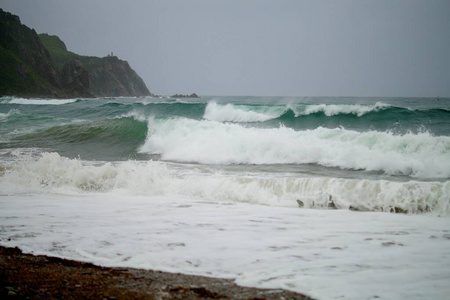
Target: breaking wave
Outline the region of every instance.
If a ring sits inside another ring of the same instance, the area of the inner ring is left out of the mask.
[[[223,122],[261,122],[273,119],[280,116],[276,114],[276,108],[270,107],[271,111],[269,111],[269,107],[263,107],[264,112],[259,112],[262,110],[260,106],[259,111],[253,111],[251,106],[242,106],[238,107],[232,104],[220,105],[213,101],[214,102],[209,102],[205,109],[204,119],[209,120]]]
[[[299,108],[294,108],[293,110],[297,116],[302,115],[308,115],[317,113],[321,112],[326,116],[335,116],[341,114],[352,114],[360,117],[367,113],[372,112],[377,112],[384,109],[391,107],[389,104],[378,102],[373,105],[361,105],[357,104],[353,105],[337,105],[327,104],[309,105]]]
[[[19,110],[15,109],[10,109],[8,113],[0,113],[0,121],[5,121],[9,118],[16,115],[16,116],[21,114]]]
[[[203,171],[199,169],[179,168],[175,165],[159,162],[144,162],[128,161],[114,164],[110,163],[93,165],[85,165],[78,159],[65,158],[56,153],[43,153],[39,159],[23,157],[13,165],[3,169],[0,178],[1,194],[16,193],[38,192],[71,194],[88,193],[115,193],[129,195],[168,196],[179,196],[216,201],[233,201],[276,206],[297,207],[297,200],[302,201],[306,208],[327,208],[331,196],[338,209],[352,209],[376,211],[399,211],[413,213],[432,212],[443,214],[450,214],[450,181],[440,182],[397,182],[381,180],[351,179],[318,177],[268,176],[263,177],[249,174],[228,174],[220,172]]]
[[[82,100],[78,99],[30,99],[18,98],[14,98],[9,101],[9,104],[33,105],[60,105],[72,103],[77,102]]]
[[[328,104],[308,105],[301,104],[291,105],[277,105],[273,106],[257,105],[235,105],[231,104],[219,105],[214,101],[210,101],[205,110],[204,119],[222,122],[263,122],[268,120],[280,118],[284,116],[284,118],[292,112],[293,112],[293,118],[321,113],[327,117],[351,114],[360,117],[371,112],[377,112],[391,107],[390,105],[379,102],[373,105],[332,105]]]
[[[173,118],[161,120],[150,119],[146,141],[139,151],[143,153],[158,154],[165,160],[183,162],[193,162],[205,164],[316,164],[328,167],[357,170],[380,171],[390,175],[404,175],[420,178],[450,178],[450,137],[446,136],[435,137],[427,132],[396,135],[390,132],[367,131],[361,132],[339,128],[330,129],[321,127],[311,130],[298,131],[282,126],[275,128],[267,128],[245,127],[239,124],[214,122],[205,120],[199,121],[182,118]]]

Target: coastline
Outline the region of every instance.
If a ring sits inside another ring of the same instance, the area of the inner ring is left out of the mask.
[[[224,279],[140,269],[119,267],[115,268],[98,266],[93,264],[40,255],[25,254],[18,248],[9,248],[0,246],[0,297],[10,296],[19,299],[32,299],[36,298],[57,299],[80,299],[202,299],[312,299],[297,293],[279,289],[263,289],[237,286],[232,279]]]

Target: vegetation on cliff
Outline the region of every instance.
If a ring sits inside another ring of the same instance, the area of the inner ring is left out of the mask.
[[[134,70],[129,66],[128,62],[121,60],[115,56],[111,55],[104,57],[84,56],[68,51],[66,45],[58,36],[45,34],[40,34],[39,36],[43,44],[48,50],[58,69],[61,70],[70,60],[75,59],[81,62],[88,71],[91,91],[96,96],[140,96],[151,95],[144,82]]]
[[[55,66],[48,52],[41,43],[35,31],[20,23],[20,19],[16,16],[6,12],[0,9],[0,95],[37,96],[42,96],[65,97],[70,96],[61,84],[60,75]]]
[[[143,81],[126,61],[121,60],[114,56],[102,57],[82,56],[68,51],[64,43],[58,37],[45,34],[38,36],[36,32],[21,23],[19,17],[0,9],[0,96],[7,95],[30,97],[53,97],[57,98],[74,97],[115,96],[140,96],[151,95]]]

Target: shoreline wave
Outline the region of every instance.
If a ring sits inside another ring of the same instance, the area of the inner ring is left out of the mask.
[[[138,152],[161,155],[163,160],[183,162],[194,162],[204,164],[315,164],[327,167],[356,170],[381,171],[390,175],[404,175],[420,178],[450,178],[450,160],[447,155],[450,148],[450,137],[435,137],[428,133],[396,135],[389,132],[378,132],[374,131],[360,132],[338,128],[338,129],[319,128],[312,130],[297,131],[283,126],[268,129],[242,126],[238,124],[230,124],[211,121],[197,121],[181,118],[174,118],[162,120],[149,120],[147,139]]]
[[[161,162],[150,161],[146,162],[128,161],[117,163],[99,163],[95,165],[86,165],[81,160],[62,157],[57,153],[42,153],[39,158],[22,157],[10,166],[5,167],[0,177],[0,184],[3,195],[30,193],[80,194],[91,193],[113,193],[140,196],[178,196],[215,201],[225,201],[242,202],[262,205],[296,207],[297,200],[301,200],[306,208],[328,209],[331,196],[336,207],[340,209],[354,208],[360,210],[389,212],[396,208],[411,213],[433,212],[446,215],[450,214],[450,181],[438,182],[425,182],[415,181],[399,182],[380,180],[310,177],[261,175],[248,173],[227,173],[216,171],[186,168]]]
[[[79,99],[41,99],[17,98],[13,98],[9,100],[8,104],[31,105],[61,105],[79,102],[85,100]]]

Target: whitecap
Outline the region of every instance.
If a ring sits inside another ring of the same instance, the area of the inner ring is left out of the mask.
[[[139,152],[161,155],[164,160],[184,162],[193,162],[205,164],[313,164],[344,169],[380,171],[390,175],[406,175],[419,178],[450,178],[450,137],[442,136],[434,136],[426,132],[397,135],[390,132],[379,132],[375,131],[359,132],[341,128],[331,129],[319,127],[313,130],[296,131],[282,126],[278,128],[264,128],[244,127],[239,124],[214,122],[205,120],[199,121],[179,118],[156,121],[150,118],[148,137]]]
[[[76,102],[80,99],[31,99],[19,98],[15,98],[9,101],[10,104],[33,105],[60,105],[72,103]]]
[[[418,181],[398,182],[383,180],[375,180],[301,176],[297,175],[267,175],[263,176],[259,173],[240,173],[212,171],[205,172],[200,168],[193,169],[178,165],[152,161],[146,162],[127,161],[118,163],[102,163],[86,165],[81,160],[62,157],[56,153],[43,153],[39,159],[29,156],[19,157],[5,172],[0,178],[0,190],[5,194],[39,193],[44,192],[58,194],[110,193],[119,195],[152,196],[178,196],[217,202],[229,201],[274,206],[297,207],[297,200],[302,201],[305,208],[328,209],[330,197],[337,208],[388,212],[394,210],[412,213],[432,212],[445,215],[450,214],[450,181],[440,182],[422,182]]]
[[[220,105],[213,101],[208,103],[203,118],[207,120],[217,121],[222,122],[261,122],[269,120],[277,117],[280,115],[274,115],[267,113],[263,113],[254,111],[249,109],[245,109],[242,107],[237,107],[232,104]]]
[[[391,106],[384,103],[378,102],[373,105],[362,105],[358,104],[348,105],[343,104],[339,105],[331,104],[326,104],[308,105],[301,110],[296,109],[295,111],[297,116],[300,115],[308,115],[320,112],[324,113],[327,116],[333,116],[341,114],[351,114],[356,115],[359,117],[370,112],[383,110]]]

